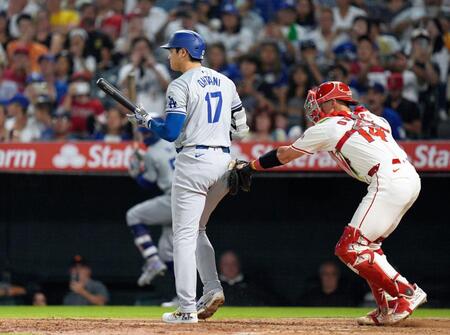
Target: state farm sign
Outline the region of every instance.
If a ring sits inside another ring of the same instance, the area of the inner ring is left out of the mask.
[[[48,142],[44,143],[0,143],[0,171],[11,172],[57,172],[70,173],[125,172],[127,168],[129,159],[134,150],[133,142],[126,142],[110,144],[101,142]],[[420,172],[450,172],[450,141],[421,141],[419,142],[404,142],[400,143],[408,155],[410,160]],[[341,171],[328,153],[324,152],[313,155],[306,155],[282,167],[276,169],[273,171]],[[247,160],[256,158],[278,146],[288,144],[284,143],[264,142],[266,143],[233,143],[232,150],[232,156]]]
[[[75,171],[98,172],[104,172],[109,171],[114,172],[126,171],[129,159],[134,150],[131,142],[114,144],[110,144],[98,142],[80,142],[58,143],[48,142],[50,143],[10,144],[0,144],[0,171],[20,172],[21,171],[43,171],[48,172],[55,171]]]

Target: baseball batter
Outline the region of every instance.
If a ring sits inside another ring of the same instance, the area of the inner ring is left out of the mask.
[[[248,131],[244,110],[234,84],[231,80],[219,73],[201,65],[206,46],[202,37],[193,31],[183,30],[174,33],[167,44],[161,47],[169,50],[170,66],[172,70],[181,72],[183,74],[169,85],[166,96],[166,118],[164,122],[155,121],[142,108],[129,115],[130,120],[151,129],[164,139],[174,141],[178,152],[172,186],[172,214],[175,276],[176,280],[176,288],[180,306],[175,312],[163,314],[163,321],[170,323],[197,323],[198,319],[210,317],[224,301],[223,291],[217,273],[214,250],[206,234],[206,226],[211,213],[228,191],[227,178],[228,166],[231,160],[230,153],[230,132],[240,134]],[[203,295],[196,304],[196,287],[197,269],[203,284]]]
[[[176,153],[173,144],[163,140],[152,131],[145,128],[138,128],[144,137],[143,141],[147,148],[144,154],[137,152],[130,158],[129,173],[137,182],[142,187],[146,189],[159,189],[163,194],[134,206],[126,213],[126,221],[134,237],[134,241],[145,261],[142,269],[142,273],[138,280],[138,286],[149,285],[155,276],[164,274],[167,269],[173,269],[173,258],[171,202],[171,192],[173,171]],[[157,248],[150,234],[149,226],[162,225],[162,232]]]
[[[266,169],[285,164],[303,155],[311,155],[317,152],[326,151],[334,158],[340,167],[353,177],[368,184],[368,192],[359,205],[354,215],[336,246],[335,253],[347,266],[368,282],[378,306],[376,310],[357,320],[359,324],[392,324],[407,318],[418,306],[426,301],[426,293],[416,285],[410,283],[389,264],[381,248],[381,242],[393,232],[406,212],[418,197],[421,186],[419,176],[407,159],[407,155],[397,144],[393,138],[387,121],[371,113],[360,105],[352,111],[349,107],[358,103],[352,99],[350,88],[342,82],[325,82],[315,89],[310,90],[305,105],[305,112],[315,125],[309,128],[302,137],[289,146],[283,146],[271,151],[252,162],[243,166],[241,170],[244,175],[250,176],[253,171]]]

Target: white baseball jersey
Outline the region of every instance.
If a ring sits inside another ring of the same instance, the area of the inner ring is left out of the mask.
[[[166,194],[171,194],[172,180],[176,153],[174,145],[164,140],[160,140],[149,147],[146,152],[144,158],[145,171],[143,177],[150,182],[154,183],[156,182],[157,186]]]
[[[386,120],[366,110],[358,113],[361,119],[355,120],[349,117],[341,116],[327,117],[323,119],[315,125],[306,130],[302,137],[292,144],[292,149],[308,154],[312,154],[321,151],[328,151],[338,164],[342,168],[351,176],[366,183],[370,184],[372,178],[370,174],[371,169],[378,164],[381,166],[393,166],[393,172],[395,172],[395,164],[405,161],[407,157],[406,153],[401,149],[392,137],[390,126]]]
[[[167,101],[166,108],[166,113],[180,113],[186,115],[186,119],[181,133],[175,142],[176,148],[200,145],[215,147],[219,146],[228,147],[231,145],[230,137],[231,119],[232,111],[240,109],[242,105],[241,101],[236,91],[235,85],[230,79],[219,73],[211,69],[204,67],[197,67],[186,72],[169,85],[166,96]]]

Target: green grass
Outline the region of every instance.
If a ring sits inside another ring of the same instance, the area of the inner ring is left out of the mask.
[[[0,309],[0,318],[160,318],[163,312],[170,311],[169,309],[154,307],[107,306],[105,307],[77,307],[55,306],[42,307],[24,306],[2,306]],[[371,309],[363,308],[318,308],[296,307],[223,307],[216,313],[215,318],[280,318],[311,317],[355,317],[363,315]],[[431,309],[421,308],[414,313],[414,317],[427,317],[450,318],[450,309]]]

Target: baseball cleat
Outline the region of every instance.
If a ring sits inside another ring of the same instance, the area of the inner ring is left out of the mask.
[[[154,278],[158,275],[164,275],[165,271],[167,270],[167,266],[158,258],[160,257],[155,257],[147,260],[142,268],[142,273],[137,282],[139,286],[144,287],[142,286],[150,285],[150,284]]]
[[[395,324],[409,317],[415,309],[417,309],[419,306],[427,301],[427,295],[421,288],[416,285],[414,285],[415,290],[413,296],[409,297],[402,297],[388,302],[389,306],[387,313],[382,313],[380,309],[377,309],[369,313],[365,316],[361,317],[356,320],[359,325],[390,325]]]
[[[198,300],[196,305],[198,317],[200,319],[205,319],[209,318],[217,311],[220,306],[224,304],[225,300],[224,294],[222,289],[216,289],[209,292],[205,294]]]
[[[187,313],[189,312],[182,312],[177,309],[175,312],[165,313],[163,314],[162,319],[164,322],[169,323],[177,324],[194,323],[198,323],[198,319],[197,314],[196,312]]]
[[[360,325],[381,325],[382,323],[385,319],[388,313],[392,312],[396,305],[397,299],[392,297],[385,292],[383,293],[385,294],[387,301],[388,305],[388,309],[384,308],[383,310],[379,307],[373,310],[366,315],[362,317],[357,318],[357,323]]]
[[[411,298],[407,298],[410,302],[410,309],[413,311],[419,307],[421,305],[427,302],[427,294],[416,284],[413,285],[413,286],[415,290],[413,295]]]

